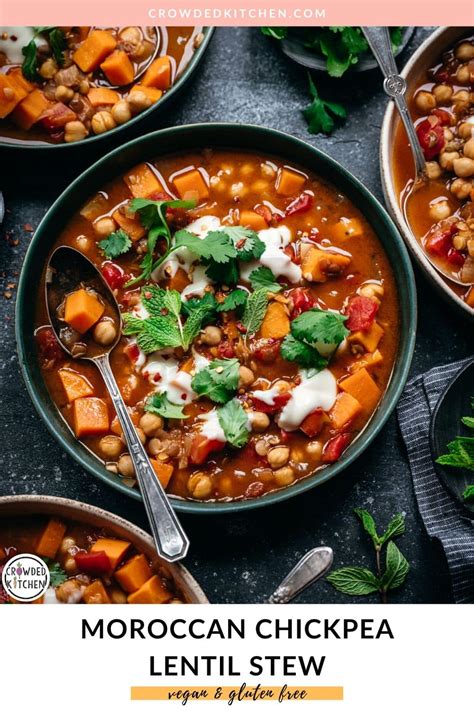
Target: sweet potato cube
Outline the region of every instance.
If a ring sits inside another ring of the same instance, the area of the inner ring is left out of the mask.
[[[372,353],[377,349],[384,332],[383,328],[375,321],[367,331],[355,331],[348,337],[348,341],[352,344],[356,344],[361,346],[368,352]]]
[[[104,87],[93,87],[88,91],[87,97],[92,107],[105,106],[111,106],[118,102],[120,98],[119,94],[111,89]]]
[[[163,93],[161,90],[150,86],[146,86],[142,84],[135,84],[130,93],[131,94],[138,92],[142,92],[146,96],[154,103],[158,101],[161,97]]]
[[[153,171],[146,163],[142,163],[131,170],[123,177],[126,184],[135,198],[146,198],[156,192],[165,192],[165,188],[161,184]]]
[[[127,216],[120,208],[113,213],[113,218],[118,224],[129,236],[133,242],[137,241],[145,235],[145,230],[136,214],[134,217]]]
[[[86,604],[111,604],[110,598],[101,580],[96,580],[86,587],[83,593],[83,599]]]
[[[134,67],[126,52],[122,50],[115,50],[101,63],[100,67],[107,78],[112,85],[123,86],[131,83],[134,78]]]
[[[73,401],[73,418],[75,435],[78,438],[89,436],[101,436],[109,433],[109,415],[106,402],[100,398],[92,397],[78,398]]]
[[[91,546],[90,553],[97,552],[105,552],[110,561],[112,568],[115,569],[120,564],[131,545],[131,542],[114,539],[100,538]]]
[[[30,93],[36,88],[34,84],[28,81],[24,76],[20,67],[18,67],[13,69],[8,73],[8,77],[11,83],[26,93]]]
[[[377,349],[372,353],[367,353],[360,358],[355,361],[350,367],[350,373],[356,372],[362,368],[368,369],[377,365],[383,362],[383,356],[381,352]]]
[[[164,586],[160,578],[156,574],[146,582],[135,592],[128,596],[128,603],[133,604],[162,604],[167,602],[171,599],[172,595]]]
[[[342,217],[331,229],[333,237],[342,241],[352,237],[357,237],[363,235],[363,229],[361,221],[357,218],[348,218]]]
[[[209,189],[204,179],[199,170],[195,169],[191,169],[174,177],[173,182],[174,186],[178,193],[181,199],[196,199],[200,201],[207,199],[209,196]]]
[[[182,292],[186,286],[188,286],[190,282],[188,275],[184,269],[178,268],[174,276],[170,277],[168,281],[167,285],[170,289]]]
[[[152,466],[158,478],[164,489],[168,486],[170,480],[174,469],[173,465],[168,464],[154,459],[151,459]]]
[[[283,338],[290,332],[290,320],[283,304],[277,301],[272,301],[268,306],[260,330],[261,338]]]
[[[28,131],[40,118],[45,111],[50,105],[50,103],[43,92],[39,89],[35,89],[23,99],[18,104],[11,115],[12,121],[21,128]]]
[[[67,527],[62,521],[56,518],[50,518],[37,543],[35,549],[35,553],[40,556],[50,558],[54,558],[60,546],[65,534]]]
[[[4,118],[10,114],[20,101],[26,97],[28,92],[24,89],[14,83],[10,77],[10,75],[0,74],[0,119]]]
[[[250,229],[257,231],[265,229],[268,227],[267,223],[263,217],[256,212],[251,210],[242,210],[240,214],[239,224]]]
[[[96,295],[86,289],[82,288],[70,294],[66,298],[64,319],[70,326],[81,334],[85,333],[88,330],[100,319],[105,310],[105,306],[101,303]]]
[[[143,77],[141,82],[144,86],[153,87],[165,91],[171,86],[171,61],[169,56],[165,55],[154,60],[149,67]]]
[[[74,53],[72,57],[74,61],[83,72],[88,73],[97,70],[106,57],[116,48],[117,42],[110,32],[103,30],[93,30]]]
[[[356,416],[362,411],[362,407],[359,401],[349,393],[345,392],[339,394],[334,405],[330,411],[329,416],[332,424],[335,429],[341,429]]]
[[[351,260],[350,257],[337,253],[322,250],[311,246],[304,254],[301,265],[303,276],[307,281],[316,282],[325,282],[329,276],[338,276],[349,264]]]
[[[140,554],[135,556],[125,563],[115,574],[115,578],[125,592],[132,593],[136,591],[152,577],[152,571],[145,555]]]
[[[339,386],[344,392],[348,393],[359,402],[366,413],[374,410],[380,399],[382,393],[378,386],[365,368],[361,368],[360,370],[339,382]]]
[[[72,402],[78,398],[85,397],[89,397],[94,395],[94,389],[85,377],[74,371],[67,368],[62,368],[57,372],[63,386],[68,402]]]
[[[301,191],[306,181],[306,176],[300,173],[286,167],[284,167],[279,169],[276,182],[276,192],[280,195],[287,196],[291,196],[295,195]]]

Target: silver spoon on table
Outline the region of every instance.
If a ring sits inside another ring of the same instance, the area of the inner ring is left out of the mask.
[[[426,161],[411,117],[406,99],[407,84],[404,78],[399,75],[393,54],[388,27],[363,27],[361,28],[385,78],[383,85],[385,93],[394,101],[409,139],[409,143],[415,165],[416,174],[409,193],[406,195],[405,202],[409,201],[411,196],[428,181],[426,174]],[[424,250],[425,255],[429,261],[440,274],[449,280],[463,287],[468,287],[474,280],[471,276],[474,271],[474,264],[469,260],[473,259],[468,256],[465,264],[460,273],[460,277],[455,276],[452,272],[445,270],[442,265],[433,260],[428,252]],[[462,277],[463,271],[466,276]]]
[[[289,603],[292,600],[310,585],[317,581],[328,572],[331,567],[333,560],[333,550],[329,547],[318,547],[311,550],[302,557],[269,598],[267,602],[273,604]]]
[[[117,302],[112,292],[95,265],[80,252],[72,247],[61,246],[54,251],[48,264],[46,275],[46,301],[49,319],[58,340],[62,347],[71,358],[85,360],[93,363],[100,371],[115,408],[134,466],[136,475],[157,549],[161,557],[170,562],[178,561],[186,556],[189,546],[189,541],[181,526],[164,490],[155,473],[144,447],[139,438],[118,387],[109,362],[109,355],[118,343],[121,333],[121,316]],[[66,296],[82,286],[92,289],[99,295],[106,307],[104,316],[112,320],[116,328],[115,339],[109,345],[99,345],[86,333],[81,335],[70,329],[64,320],[62,311]]]

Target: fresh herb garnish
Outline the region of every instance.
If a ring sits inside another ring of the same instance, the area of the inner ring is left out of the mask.
[[[285,39],[288,34],[288,27],[261,27],[262,34],[266,35],[278,40]]]
[[[171,347],[176,348],[182,346],[182,338],[178,325],[167,316],[155,316],[145,319],[140,319],[129,313],[123,314],[124,326],[123,331],[124,335],[130,336],[135,335],[139,347],[145,354]]]
[[[316,309],[309,309],[291,322],[291,331],[282,342],[280,350],[281,356],[286,360],[296,362],[306,368],[313,368],[317,370],[321,370],[326,367],[329,360],[318,352],[318,344],[333,344],[337,346],[349,332],[343,324],[347,317],[338,313]]]
[[[38,70],[38,65],[37,46],[35,40],[39,35],[43,35],[47,40],[56,63],[62,67],[64,63],[64,56],[63,52],[66,47],[66,42],[64,34],[58,27],[35,27],[35,34],[31,41],[26,46],[22,47],[22,52],[24,59],[22,66],[22,72],[26,79],[30,81],[36,81],[39,79]]]
[[[326,578],[337,590],[348,595],[362,596],[375,592],[379,592],[383,603],[387,601],[387,591],[401,586],[405,580],[409,570],[409,564],[392,539],[405,532],[405,522],[402,514],[398,514],[393,517],[384,533],[379,536],[373,516],[366,509],[355,509],[354,511],[362,523],[364,530],[371,538],[376,554],[376,574],[366,568],[356,567],[348,567],[337,570],[329,574]],[[381,556],[384,544],[386,545],[385,570],[382,571]]]
[[[215,359],[208,366],[197,373],[192,380],[192,388],[197,394],[206,396],[213,401],[217,403],[225,403],[233,398],[238,387],[239,375],[239,361],[235,358],[229,359]]]
[[[214,308],[213,304],[208,301],[201,300],[201,302],[190,314],[187,319],[183,329],[182,344],[184,349],[188,350],[191,344],[199,333],[206,318],[212,312]]]
[[[470,502],[470,501],[474,500],[474,485],[471,485],[467,486],[463,493],[463,499]]]
[[[266,287],[253,291],[247,300],[242,319],[242,323],[246,329],[247,334],[255,334],[258,330],[265,316],[268,302],[268,295]]]
[[[172,403],[169,401],[166,394],[153,393],[146,401],[144,407],[145,411],[153,413],[169,419],[184,419],[188,417],[183,412],[183,406]]]
[[[246,304],[249,296],[248,292],[242,289],[235,289],[225,297],[224,301],[220,303],[217,307],[217,312],[225,312],[238,309]]]
[[[295,362],[305,368],[315,369],[319,371],[325,368],[328,363],[327,359],[320,355],[316,348],[304,342],[297,339],[290,333],[285,338],[282,342],[280,348],[280,353],[283,358],[291,362]]]
[[[50,574],[50,584],[52,587],[56,587],[60,585],[67,580],[67,574],[64,570],[59,563],[45,557],[43,559],[49,570]]]
[[[474,471],[474,436],[458,436],[447,444],[448,453],[440,456],[435,460],[439,464]],[[474,485],[469,485],[463,493],[463,500],[468,501],[474,500]],[[468,428],[474,428],[474,417],[470,416],[461,418],[461,422]],[[474,398],[471,398],[471,406],[474,410]]]
[[[132,245],[132,242],[129,236],[122,228],[113,232],[104,239],[98,242],[98,246],[99,248],[107,259],[114,259],[128,252]]]
[[[249,276],[249,279],[253,289],[266,288],[268,292],[278,293],[283,288],[275,278],[272,271],[268,267],[262,266],[252,271]]]
[[[241,448],[247,443],[249,436],[249,423],[248,418],[241,404],[238,399],[232,399],[225,405],[217,410],[218,420],[224,432],[227,442],[237,448]]]
[[[327,101],[320,97],[315,85],[310,75],[308,74],[310,94],[312,98],[312,102],[302,113],[308,125],[309,132],[315,134],[321,133],[330,134],[334,128],[336,121],[344,121],[347,116],[347,111],[342,105],[336,102]]]
[[[201,298],[193,298],[183,302],[182,305],[182,310],[185,315],[190,316],[193,311],[197,309],[206,309],[206,314],[203,319],[201,325],[202,327],[207,325],[215,320],[218,307],[218,303],[213,294],[209,292],[205,292]]]

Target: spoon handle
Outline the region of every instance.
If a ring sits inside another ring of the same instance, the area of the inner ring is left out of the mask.
[[[361,27],[364,35],[374,55],[385,78],[383,86],[386,94],[394,100],[408,136],[415,162],[417,178],[425,178],[425,158],[418,139],[409,111],[406,99],[407,84],[404,78],[399,75],[393,54],[390,35],[387,27]]]
[[[268,602],[273,604],[280,603],[288,603],[308,586],[319,579],[330,569],[333,559],[333,552],[331,548],[327,547],[317,547],[305,554],[280,584],[273,594],[269,597]]]
[[[156,475],[148,457],[135,429],[112,372],[107,354],[93,359],[96,365],[101,373],[114,405],[118,419],[122,428],[135,469],[137,479],[143,499],[157,549],[161,557],[170,562],[178,561],[186,556],[189,546],[189,541],[180,524],[164,490]]]

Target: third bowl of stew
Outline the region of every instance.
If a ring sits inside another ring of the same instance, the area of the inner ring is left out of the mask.
[[[132,463],[103,383],[92,365],[64,355],[48,324],[44,300],[45,266],[52,251],[62,244],[78,249],[99,268],[120,304],[122,325],[109,320],[93,283],[85,283],[57,305],[56,317],[64,324],[61,333],[72,353],[82,354],[85,342],[111,343],[120,327],[123,335],[112,356],[112,367],[126,403],[159,478],[179,511],[217,512],[251,508],[284,499],[328,480],[347,466],[368,446],[389,416],[406,380],[413,349],[416,324],[416,299],[413,275],[405,247],[390,218],[369,192],[341,166],[308,144],[276,131],[254,126],[212,124],[169,129],[137,139],[98,162],[70,186],[49,211],[33,238],[20,278],[16,326],[20,361],[31,398],[51,432],[86,469],[123,492],[138,498]],[[37,285],[37,298],[31,299],[31,284]]]

